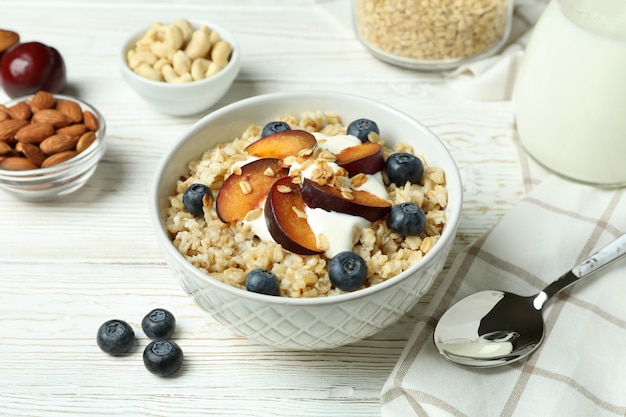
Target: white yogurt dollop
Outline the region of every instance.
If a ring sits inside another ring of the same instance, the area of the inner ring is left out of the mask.
[[[353,246],[353,242],[355,235],[359,230],[368,226],[370,222],[364,218],[334,211],[329,211],[319,208],[309,208],[307,207],[305,211],[307,215],[308,222],[311,228],[316,235],[322,234],[326,235],[329,245],[324,254],[330,259],[340,252],[345,251],[350,251]]]
[[[358,145],[362,143],[357,137],[350,135],[342,135],[330,136],[323,134],[319,132],[312,132],[313,136],[316,138],[318,147],[325,149],[335,154],[339,153],[341,151],[346,148]]]

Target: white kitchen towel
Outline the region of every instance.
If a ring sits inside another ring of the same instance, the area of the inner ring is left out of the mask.
[[[525,48],[533,28],[546,6],[548,0],[516,0],[515,4],[511,31],[507,43],[498,54],[473,62],[463,65],[445,75],[445,80],[450,88],[458,93],[475,100],[510,100],[514,90],[515,79],[522,61]]]
[[[535,294],[583,259],[626,231],[626,189],[602,189],[570,182],[549,174],[525,196],[495,227],[458,255],[447,272],[440,277],[432,301],[419,311],[419,320],[399,360],[385,384],[381,396],[382,417],[426,417],[556,416],[577,417],[626,416],[626,256],[559,294],[544,307],[546,336],[542,345],[529,357],[502,367],[486,369],[467,368],[449,362],[439,355],[433,343],[433,331],[439,317],[456,301],[476,291],[491,289],[510,291],[525,295]]]

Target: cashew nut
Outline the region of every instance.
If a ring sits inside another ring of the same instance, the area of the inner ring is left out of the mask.
[[[151,66],[157,61],[157,57],[150,51],[142,50],[136,51],[138,50],[130,50],[127,57],[129,67],[132,69],[136,69],[140,64],[145,62]]]
[[[206,57],[212,45],[210,39],[210,33],[207,33],[207,30],[199,29],[194,31],[192,35],[190,40],[185,49],[185,53],[189,58],[193,60],[202,57]]]
[[[136,42],[137,46],[145,46],[149,47],[150,44],[158,40],[162,40],[165,27],[162,23],[157,22],[152,25],[147,31],[142,38],[141,38]]]
[[[152,66],[154,69],[160,72],[163,66],[167,64],[170,64],[170,62],[168,59],[164,58],[159,58]]]
[[[210,31],[210,35],[209,36],[211,43],[212,44],[213,44],[217,43],[220,39],[220,38],[219,34],[215,31]]]
[[[189,41],[194,30],[193,29],[192,24],[188,21],[184,19],[180,19],[175,21],[171,24],[178,26],[181,30],[183,34],[184,43],[190,42]]]
[[[158,57],[171,59],[176,51],[182,47],[184,40],[182,29],[175,25],[170,25],[165,28],[162,41],[155,41],[150,46],[151,51]]]
[[[220,65],[212,61],[210,61],[210,63],[205,73],[204,77],[207,78],[212,76],[218,73],[222,68]]]
[[[180,76],[186,73],[189,73],[191,68],[192,62],[190,58],[181,50],[178,50],[174,55],[172,59],[172,65],[175,72]]]
[[[213,47],[211,54],[211,60],[222,67],[225,67],[229,60],[232,49],[231,45],[227,41],[219,40]]]
[[[166,82],[173,83],[179,83],[192,81],[191,73],[188,73],[178,76],[171,65],[167,64],[162,67],[161,72]]]
[[[173,24],[168,26],[167,26],[165,31],[164,38],[164,42],[170,45],[173,49],[178,50],[183,46],[184,40],[184,35],[182,29],[178,26]]]
[[[207,71],[211,63],[212,62],[205,58],[196,58],[192,63],[190,72],[194,81],[204,79],[206,76]]]
[[[147,63],[143,62],[134,71],[141,76],[156,81],[163,81],[162,74]]]
[[[156,41],[150,44],[150,50],[159,58],[163,58],[170,59],[173,55],[175,53],[175,49],[172,48],[163,41]]]

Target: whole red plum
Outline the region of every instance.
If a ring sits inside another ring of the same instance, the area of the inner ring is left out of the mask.
[[[66,69],[64,61],[60,53],[54,48],[39,42],[17,43],[4,53],[0,62],[0,77],[3,89],[9,97],[13,98],[35,93],[41,89],[52,93],[62,93],[66,85]]]

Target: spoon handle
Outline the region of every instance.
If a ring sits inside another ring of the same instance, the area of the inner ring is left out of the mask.
[[[577,265],[558,279],[547,286],[542,292],[545,294],[543,302],[547,300],[558,293],[581,279],[587,277],[616,260],[626,253],[626,234],[622,234],[616,239]]]

